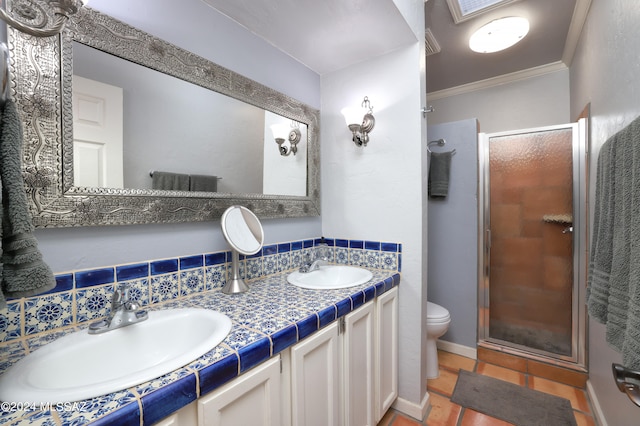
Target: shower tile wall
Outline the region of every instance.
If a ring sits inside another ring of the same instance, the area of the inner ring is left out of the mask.
[[[490,265],[490,337],[562,355],[571,355],[572,287],[572,233],[562,233],[572,222],[572,136],[570,130],[554,130],[527,134],[493,137],[490,141],[490,208],[491,240]]]

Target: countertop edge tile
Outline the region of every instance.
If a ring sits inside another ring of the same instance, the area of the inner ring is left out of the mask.
[[[237,353],[233,351],[233,353],[198,371],[200,391],[200,397],[216,389],[226,383],[238,377],[240,361]]]
[[[143,412],[142,417],[142,425],[151,425],[177,411],[197,399],[198,395],[196,387],[197,385],[196,374],[192,373],[177,380],[155,391],[143,396],[141,399]]]

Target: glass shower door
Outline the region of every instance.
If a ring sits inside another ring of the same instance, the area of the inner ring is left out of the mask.
[[[483,276],[481,282],[481,324],[480,339],[509,347],[573,362],[577,362],[580,328],[580,270],[582,262],[576,243],[579,239],[574,230],[582,229],[581,219],[574,214],[581,202],[580,179],[580,138],[577,124],[514,132],[485,135],[481,160],[484,171],[482,220],[484,224],[483,247]]]

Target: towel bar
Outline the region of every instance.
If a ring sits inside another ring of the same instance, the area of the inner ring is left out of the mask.
[[[434,152],[432,151],[431,151],[430,147],[432,144],[436,144],[439,146],[444,146],[446,143],[445,139],[437,139],[439,140],[435,140],[428,142],[427,147],[427,151],[430,153]],[[451,152],[452,155],[455,155],[456,151],[454,148]]]
[[[153,177],[153,173],[154,175],[155,170],[150,170],[149,172],[149,176],[152,177]],[[216,176],[218,180],[222,180],[224,178],[217,176]]]

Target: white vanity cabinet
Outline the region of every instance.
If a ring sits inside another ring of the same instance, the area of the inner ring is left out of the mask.
[[[375,426],[397,398],[397,365],[398,355],[397,340],[398,292],[397,287],[347,315],[339,321],[299,343],[291,348],[291,404],[293,426],[334,425],[362,426],[367,425]]]
[[[265,425],[281,425],[281,384],[280,357],[276,356],[256,367],[220,388],[202,397],[197,401],[198,421],[198,426],[237,425],[250,425],[254,426]]]

